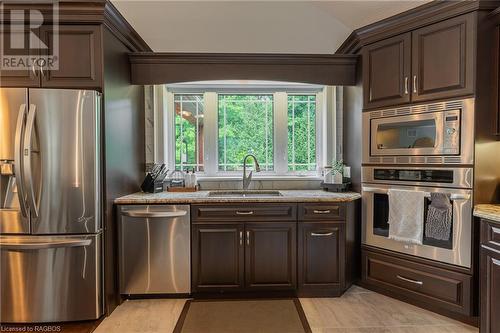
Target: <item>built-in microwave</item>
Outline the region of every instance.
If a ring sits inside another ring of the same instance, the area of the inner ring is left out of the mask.
[[[363,114],[363,138],[364,144],[363,163],[368,164],[374,163],[393,164],[473,164],[474,122],[474,99],[469,99],[403,107],[392,109],[372,111]]]

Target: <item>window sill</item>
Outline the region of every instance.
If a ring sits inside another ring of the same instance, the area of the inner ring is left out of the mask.
[[[284,180],[291,181],[318,181],[323,180],[323,177],[315,175],[285,175],[281,176],[277,175],[258,175],[252,174],[252,180],[257,181],[261,180],[262,181],[280,181]],[[226,176],[218,175],[216,176],[198,176],[197,180],[203,182],[218,181],[242,181],[242,175],[230,175]]]

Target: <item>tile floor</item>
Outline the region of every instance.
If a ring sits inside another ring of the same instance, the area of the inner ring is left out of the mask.
[[[359,287],[355,286],[340,298],[300,298],[301,303],[313,332],[322,333],[466,333],[479,332],[475,328],[442,316]],[[106,318],[94,332],[99,333],[146,333],[171,332],[175,326],[178,317],[182,310],[185,300],[153,299],[149,300],[137,300],[127,301],[116,309],[110,317]]]

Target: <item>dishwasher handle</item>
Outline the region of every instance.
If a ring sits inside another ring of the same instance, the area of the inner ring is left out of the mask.
[[[142,209],[140,210],[130,210],[122,211],[121,215],[125,216],[139,218],[174,218],[184,216],[188,213],[184,210],[174,211],[151,211]]]

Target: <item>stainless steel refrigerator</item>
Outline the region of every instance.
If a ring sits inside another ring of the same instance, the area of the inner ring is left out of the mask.
[[[0,88],[0,273],[1,277],[0,296],[0,323],[37,323],[97,319],[103,312],[101,252],[102,246],[100,164],[100,94],[94,91],[78,90],[48,89]]]

